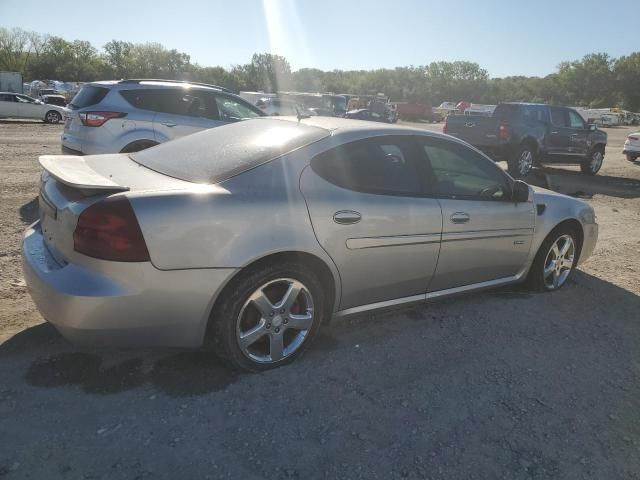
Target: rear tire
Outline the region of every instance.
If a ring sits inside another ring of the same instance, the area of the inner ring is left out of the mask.
[[[591,151],[587,159],[581,163],[580,167],[582,172],[589,175],[596,175],[600,169],[602,165],[604,157],[604,153],[602,149],[598,148]]]
[[[62,117],[60,113],[54,110],[51,110],[46,113],[44,119],[45,123],[55,124],[59,123],[62,119]]]
[[[527,176],[531,171],[536,161],[535,150],[530,144],[522,144],[516,151],[515,155],[514,155],[508,159],[508,172],[515,178],[522,178]]]
[[[232,368],[249,372],[258,372],[288,364],[301,355],[311,343],[327,313],[326,293],[318,276],[311,270],[299,263],[285,261],[250,268],[237,276],[223,291],[210,316],[204,345],[212,348]],[[289,302],[285,301],[290,288],[299,291]]]
[[[564,285],[575,267],[579,252],[578,236],[574,229],[568,226],[559,226],[549,234],[540,247],[533,262],[528,278],[529,285],[534,291],[556,291]],[[564,253],[563,248],[567,249]]]
[[[628,153],[626,155],[626,159],[630,162],[635,162],[635,161],[637,157],[632,155]]]

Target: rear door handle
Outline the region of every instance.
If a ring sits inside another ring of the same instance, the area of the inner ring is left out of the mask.
[[[558,131],[552,131],[549,133],[554,134],[558,134]]]
[[[460,224],[469,222],[470,218],[470,215],[464,212],[454,212],[450,217],[451,222],[455,224]]]
[[[162,125],[169,127],[173,127],[177,125],[178,124],[166,122],[162,122]]]
[[[358,212],[350,210],[337,211],[339,212],[334,213],[333,218],[334,222],[338,224],[345,225],[353,224],[357,223],[362,219],[362,215]]]

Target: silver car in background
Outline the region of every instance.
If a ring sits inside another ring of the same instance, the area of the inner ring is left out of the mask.
[[[23,242],[24,273],[31,294],[43,317],[74,343],[104,346],[135,346],[212,347],[235,368],[256,371],[288,363],[302,353],[324,321],[341,316],[393,306],[423,302],[455,294],[528,280],[535,289],[552,292],[565,284],[574,267],[591,255],[599,232],[593,209],[587,203],[516,181],[476,149],[452,137],[421,130],[328,117],[304,119],[279,117],[249,120],[191,135],[138,153],[95,156],[41,156],[43,171],[40,199],[41,219],[26,231]]]
[[[223,87],[191,82],[164,80],[130,79],[117,81],[104,81],[85,84],[69,104],[62,136],[62,152],[70,154],[85,154],[128,153],[137,151],[193,133],[249,118],[255,118],[265,115],[262,111]]]

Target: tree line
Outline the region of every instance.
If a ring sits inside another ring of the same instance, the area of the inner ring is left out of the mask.
[[[616,106],[640,112],[640,51],[614,59],[605,53],[592,53],[578,60],[561,62],[554,73],[543,77],[512,76],[501,78],[490,78],[489,73],[476,63],[467,61],[436,61],[424,65],[368,70],[340,70],[326,71],[307,67],[293,72],[287,58],[269,53],[255,53],[248,64],[235,65],[228,69],[218,66],[203,66],[191,61],[190,56],[175,49],[169,49],[158,43],[136,43],[114,40],[99,48],[84,40],[69,41],[60,37],[0,27],[0,70],[21,71],[25,81],[48,79],[66,81],[89,81],[101,79],[138,78],[158,78],[188,80],[221,85],[236,91],[245,90],[271,92],[281,90],[367,94],[383,93],[395,101],[402,101],[438,104],[444,101],[466,100],[476,103],[494,104],[506,101],[529,101],[599,108]]]

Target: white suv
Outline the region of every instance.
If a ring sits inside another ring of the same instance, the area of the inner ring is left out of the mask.
[[[93,154],[133,152],[202,130],[245,119],[265,115],[262,111],[223,87],[187,82],[164,80],[131,79],[133,80],[93,82],[84,85],[68,106],[70,110],[66,118],[62,140],[62,152],[72,154]]]

